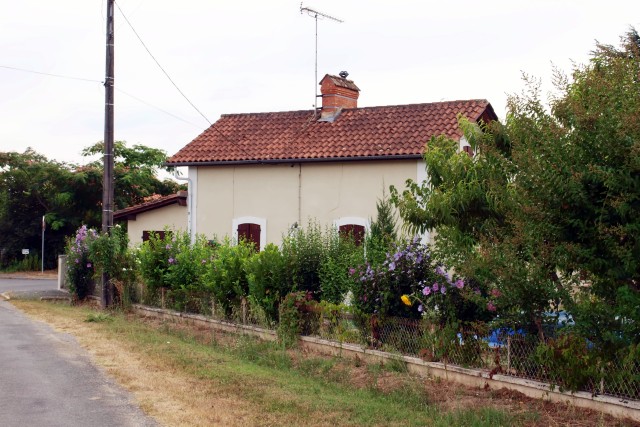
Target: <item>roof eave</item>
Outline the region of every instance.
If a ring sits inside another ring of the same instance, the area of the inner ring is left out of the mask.
[[[423,158],[421,154],[412,154],[408,155],[399,155],[391,156],[387,155],[373,156],[343,157],[313,158],[266,159],[262,160],[241,160],[219,161],[198,161],[168,162],[164,166],[180,167],[187,166],[210,166],[233,165],[278,164],[301,163],[315,163],[338,162],[346,161],[351,162],[361,161],[400,160],[414,160]]]

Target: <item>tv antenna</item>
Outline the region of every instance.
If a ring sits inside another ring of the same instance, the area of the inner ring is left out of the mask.
[[[339,23],[343,23],[344,21],[335,17],[329,15],[315,10],[307,7],[303,7],[303,5],[301,2],[300,8],[301,14],[306,12],[307,14],[315,19],[315,79],[314,86],[315,90],[314,107],[314,114],[317,114],[318,109],[317,104],[317,100],[319,96],[317,93],[318,79],[318,19],[326,19],[334,21]]]

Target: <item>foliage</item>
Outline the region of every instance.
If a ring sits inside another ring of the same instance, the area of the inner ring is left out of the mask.
[[[90,229],[85,224],[78,229],[74,238],[69,238],[67,242],[66,251],[67,275],[67,283],[72,294],[80,301],[84,300],[92,293],[94,286],[94,279],[95,268],[91,262],[89,256],[91,244],[98,236],[94,229]]]
[[[110,233],[104,233],[96,234],[96,238],[92,240],[88,246],[89,259],[93,266],[94,272],[94,281],[97,282],[101,279],[102,274],[108,274],[109,282],[114,285],[115,294],[112,299],[125,308],[132,302],[137,299],[136,290],[136,281],[137,277],[136,260],[135,256],[129,248],[129,241],[127,233],[123,227],[116,225],[111,229]]]
[[[556,79],[559,95],[552,99],[548,108],[541,102],[537,83],[529,79],[529,92],[509,98],[509,113],[504,126],[494,123],[477,126],[462,119],[461,126],[476,155],[472,158],[458,152],[455,143],[444,138],[433,138],[425,153],[430,186],[410,182],[402,194],[392,189],[392,198],[404,220],[416,230],[435,229],[438,233],[436,252],[462,275],[501,293],[496,305],[502,319],[527,326],[544,338],[544,312],[564,306],[574,314],[578,330],[600,347],[615,350],[620,343],[615,337],[624,336],[636,343],[640,336],[640,238],[640,167],[638,149],[640,139],[639,38],[634,29],[623,39],[621,49],[598,45],[589,64],[575,67],[571,80],[559,73]],[[580,289],[577,299],[571,298],[571,288]],[[590,286],[575,286],[587,282]]]
[[[279,308],[279,321],[277,329],[277,333],[278,339],[284,347],[292,347],[297,345],[298,336],[305,331],[305,321],[309,318],[308,314],[317,310],[317,302],[313,300],[311,293],[299,291],[287,294],[282,301]]]
[[[246,304],[246,298],[249,294],[249,283],[245,269],[245,265],[255,250],[253,244],[242,241],[235,245],[227,238],[222,244],[217,247],[213,258],[207,267],[203,277],[204,285],[205,289],[211,292],[215,298],[217,304],[221,306],[227,316],[231,315],[233,307],[240,307],[244,300]]]
[[[245,265],[249,287],[249,293],[264,310],[268,318],[272,321],[277,320],[280,300],[293,290],[287,282],[287,266],[283,255],[280,251],[278,247],[272,244],[268,244],[263,251],[253,254],[247,261]]]
[[[5,265],[21,257],[21,248],[31,249],[31,254],[40,256],[42,225],[42,217],[45,216],[46,225],[45,240],[45,268],[52,268],[56,264],[57,255],[63,251],[66,237],[72,234],[84,223],[90,226],[96,225],[97,199],[91,200],[80,196],[83,191],[91,191],[92,186],[100,184],[86,180],[82,174],[75,173],[73,166],[49,160],[28,148],[24,153],[0,153],[0,249],[4,254],[2,258]]]
[[[428,315],[434,320],[443,324],[456,319],[467,320],[475,319],[478,314],[476,309],[469,311],[467,305],[474,305],[472,296],[476,294],[462,280],[454,277],[433,259],[428,247],[417,237],[412,240],[395,246],[380,266],[374,267],[366,263],[351,271],[355,280],[354,291],[354,305],[359,312],[370,314],[376,314],[383,317],[388,316],[418,318]],[[412,302],[418,300],[418,305]]]
[[[147,290],[151,295],[155,295],[160,288],[171,288],[171,282],[168,276],[169,266],[175,262],[176,253],[176,249],[172,244],[172,233],[166,232],[162,238],[158,233],[150,233],[149,240],[143,243],[138,252],[139,265],[140,273]]]
[[[171,167],[165,166],[167,156],[165,151],[139,144],[128,147],[125,141],[114,141],[114,175],[115,183],[114,202],[116,209],[120,209],[142,203],[146,198],[155,194],[167,195],[175,193],[182,187],[174,181],[166,179],[161,182],[157,177],[157,170],[173,171]],[[104,145],[102,141],[82,150],[82,155],[86,157],[101,155],[104,151]],[[85,169],[101,175],[103,168],[103,161],[101,159],[88,164]]]
[[[102,185],[103,176],[101,160],[82,166],[52,161],[28,148],[24,153],[9,152],[0,154],[0,269],[21,257],[21,248],[30,249],[32,254],[39,254],[41,246],[42,216],[46,220],[45,243],[45,268],[55,267],[58,254],[64,250],[66,237],[72,234],[83,224],[93,228],[99,226],[101,217]],[[143,202],[145,197],[155,194],[165,195],[175,193],[181,186],[170,180],[161,181],[156,178],[156,171],[162,167],[167,155],[163,151],[139,145],[129,148],[122,141],[115,143],[115,208],[119,209]],[[102,142],[83,150],[85,155],[101,154]]]
[[[319,299],[320,289],[320,279],[319,274],[320,268],[323,258],[324,248],[323,233],[318,223],[310,221],[306,228],[300,228],[295,230],[291,235],[284,237],[281,249],[285,257],[287,263],[291,281],[294,285],[296,289],[311,293],[317,299]]]
[[[598,379],[601,374],[596,352],[589,349],[589,344],[581,337],[571,334],[563,334],[555,339],[550,339],[545,343],[540,344],[536,349],[536,361],[544,367],[552,382],[558,383],[560,391],[569,390],[573,392],[584,389],[593,381]]]
[[[137,254],[140,264],[139,269],[147,291],[146,300],[158,299],[162,287],[166,292],[166,302],[173,308],[180,311],[187,310],[198,312],[209,310],[202,307],[204,294],[208,293],[204,280],[208,267],[213,261],[213,249],[206,238],[201,235],[197,236],[193,244],[191,244],[189,233],[165,229],[164,237],[156,233],[152,233],[149,240],[143,243]]]
[[[373,265],[381,264],[386,259],[386,254],[398,238],[396,230],[396,221],[394,207],[390,199],[383,192],[383,197],[376,202],[376,208],[377,214],[375,220],[371,222],[370,232],[367,234],[365,243],[367,260]]]
[[[343,301],[350,290],[352,290],[353,282],[350,271],[353,266],[362,264],[364,261],[364,251],[362,246],[356,246],[354,236],[345,235],[341,235],[334,229],[326,232],[324,238],[325,246],[319,272],[321,299],[331,303],[339,303]]]

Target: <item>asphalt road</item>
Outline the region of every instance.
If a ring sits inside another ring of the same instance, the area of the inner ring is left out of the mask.
[[[0,278],[0,294],[9,291],[36,291],[57,290],[57,280],[49,279],[8,279]]]
[[[106,376],[104,372],[92,365],[87,352],[81,348],[73,336],[55,331],[47,325],[32,321],[9,303],[0,298],[0,427],[39,427],[158,426],[154,420],[145,416],[137,406],[132,403],[131,396]],[[51,286],[55,281],[34,280],[20,281],[21,290],[39,291],[41,287]],[[0,293],[11,290],[19,285],[0,279]]]

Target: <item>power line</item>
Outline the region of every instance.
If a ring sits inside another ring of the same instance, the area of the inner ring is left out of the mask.
[[[249,159],[253,158],[240,144],[238,141],[232,139],[223,133],[220,129],[216,128],[213,124],[191,101],[182,91],[173,80],[151,52],[124,13],[116,1],[116,6],[129,26],[144,48],[160,69],[171,83],[182,96],[209,124],[222,138],[234,145]]]
[[[105,82],[99,80],[77,77],[50,73],[10,66],[0,65],[0,68],[29,73],[43,75],[60,78],[103,84]],[[202,127],[159,107],[123,90],[115,87],[115,90],[139,102],[157,110],[178,120],[200,129]]]
[[[115,90],[140,102],[146,105],[166,114],[176,119],[193,126],[201,130],[201,126],[195,124],[163,109],[145,101],[139,98],[116,87]]]
[[[74,80],[90,82],[97,83],[104,83],[101,81],[97,80],[71,76],[69,76],[38,71],[21,68],[2,65],[0,65],[0,68],[10,69],[11,70],[24,72],[49,76]]]
[[[176,89],[191,106],[211,125],[213,124],[209,120],[191,101],[182,91],[173,80],[161,65],[151,52],[139,35],[118,4],[116,3],[118,9],[129,26],[147,52],[167,78]]]

